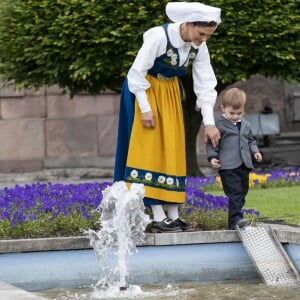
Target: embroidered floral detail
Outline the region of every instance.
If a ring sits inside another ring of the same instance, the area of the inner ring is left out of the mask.
[[[145,175],[145,179],[151,181],[153,176],[152,175],[150,172],[147,172]]]
[[[191,52],[189,55],[190,60],[191,59],[195,59],[196,55],[196,53],[195,52]]]
[[[178,53],[177,55],[171,47],[170,49],[168,49],[166,53],[169,58],[170,56],[170,61],[166,60],[165,61],[170,63],[173,66],[177,65],[178,57]]]
[[[192,47],[191,46],[190,52],[186,61],[184,65],[186,67],[187,67],[192,64],[193,61],[196,57],[198,50]]]
[[[163,176],[159,176],[157,181],[162,184],[165,182],[166,178]]]
[[[186,176],[179,176],[179,177],[161,173],[140,169],[126,167],[125,176],[125,181],[131,183],[140,183],[150,187],[166,190],[183,192],[185,191],[186,183],[185,185]]]
[[[138,171],[134,169],[134,171],[133,169],[130,173],[131,177],[136,178],[138,177]]]
[[[173,185],[174,181],[174,179],[170,177],[168,177],[166,182],[167,182],[168,185]]]
[[[172,53],[171,59],[173,60],[177,60],[178,56],[178,55],[174,53],[173,55]]]
[[[171,59],[170,63],[172,64],[170,65],[174,65],[172,66],[177,65],[177,60]]]
[[[178,55],[175,53],[174,52],[171,56],[171,65],[177,65],[177,63]]]
[[[168,49],[166,53],[168,57],[171,57],[174,53],[173,49]]]

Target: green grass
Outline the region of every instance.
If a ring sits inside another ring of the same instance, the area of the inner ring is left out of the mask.
[[[257,188],[249,189],[249,192],[246,198],[246,203],[244,208],[253,208],[256,210],[260,211],[260,219],[265,219],[275,221],[280,221],[292,224],[300,225],[300,186],[295,186],[291,187],[277,187]],[[223,191],[219,191],[206,189],[206,192],[210,193],[214,195],[224,195]]]

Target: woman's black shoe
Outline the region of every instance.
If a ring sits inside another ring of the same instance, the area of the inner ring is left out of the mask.
[[[152,222],[151,232],[155,233],[174,232],[181,232],[182,230],[179,225],[176,224],[175,221],[171,220],[172,219],[165,218],[165,219],[159,222],[155,221]]]
[[[194,231],[194,227],[186,221],[182,219],[179,218],[174,221],[176,225],[178,225],[180,227],[182,231],[188,232],[190,231]]]

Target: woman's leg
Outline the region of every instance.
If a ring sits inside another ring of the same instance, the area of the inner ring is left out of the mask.
[[[168,218],[169,218],[173,220],[175,220],[179,218],[179,214],[178,209],[179,205],[177,204],[168,204],[167,207],[167,212]]]
[[[163,220],[167,217],[164,210],[162,205],[151,205],[151,207],[153,215],[153,219],[155,222],[159,222]]]
[[[176,225],[178,225],[181,229],[183,231],[192,231],[194,230],[193,226],[186,221],[180,218],[179,215],[179,205],[177,204],[168,204],[167,207],[167,214],[169,219],[174,220]]]
[[[163,205],[151,205],[151,207],[153,215],[153,220],[151,230],[153,232],[180,232],[181,230],[180,226],[173,220],[167,217],[164,210]]]

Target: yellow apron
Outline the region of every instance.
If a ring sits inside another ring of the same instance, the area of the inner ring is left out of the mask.
[[[170,79],[159,79],[148,74],[146,79],[150,82],[151,86],[146,92],[150,105],[155,117],[155,128],[147,128],[142,125],[141,113],[136,100],[135,103],[135,112],[127,158],[125,181],[129,183],[143,183],[145,186],[145,197],[159,200],[170,203],[185,203],[186,168],[185,137],[184,124],[179,85],[177,77]]]

